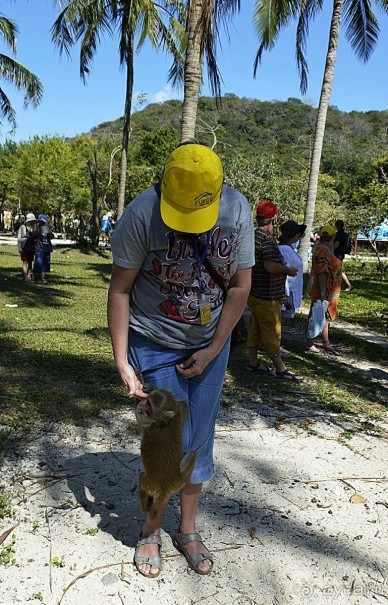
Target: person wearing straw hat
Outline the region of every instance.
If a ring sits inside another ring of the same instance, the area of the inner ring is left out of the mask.
[[[170,388],[174,396],[189,403],[189,419],[184,423],[182,456],[189,451],[196,451],[196,463],[191,476],[180,492],[180,524],[173,542],[195,572],[202,575],[210,573],[213,567],[213,558],[196,529],[196,518],[203,482],[212,478],[214,430],[229,353],[230,334],[244,310],[251,283],[251,268],[254,264],[253,224],[250,206],[241,193],[223,184],[223,169],[219,157],[206,146],[190,142],[180,146],[167,157],[162,183],[143,192],[128,205],[116,226],[112,239],[113,268],[108,300],[108,319],[116,366],[127,393],[140,399],[147,397],[135,373],[135,367],[140,369],[145,381],[159,388]],[[149,578],[158,576],[162,568],[160,531],[167,501],[155,518],[146,517],[134,557],[135,566],[139,572]]]
[[[20,226],[17,235],[18,249],[21,256],[23,277],[25,281],[31,281],[33,278],[32,268],[35,252],[35,243],[38,233],[36,228],[38,224],[38,221],[33,213],[27,213],[25,220]]]
[[[322,350],[328,354],[337,356],[339,354],[332,346],[329,339],[329,327],[328,320],[332,321],[336,318],[341,289],[342,273],[342,262],[334,255],[334,239],[337,231],[335,227],[329,224],[320,227],[319,234],[320,238],[319,243],[313,255],[311,273],[312,279],[310,291],[311,302],[310,315],[311,315],[313,303],[319,300],[324,300],[328,301],[328,306],[326,314],[326,321],[322,332],[320,336],[323,342]],[[311,353],[319,353],[319,349],[314,343],[312,338],[307,337],[307,351]]]

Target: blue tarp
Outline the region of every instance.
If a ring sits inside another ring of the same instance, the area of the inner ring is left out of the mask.
[[[368,239],[372,239],[378,241],[384,242],[388,242],[388,218],[379,225],[369,231],[367,235],[359,230],[357,237],[358,241],[368,241]]]

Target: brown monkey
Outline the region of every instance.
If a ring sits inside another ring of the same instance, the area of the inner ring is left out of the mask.
[[[167,499],[174,493],[181,489],[193,471],[196,456],[195,452],[189,452],[181,459],[183,422],[188,416],[187,404],[182,400],[176,399],[170,389],[157,389],[149,384],[145,384],[142,389],[148,394],[148,398],[140,401],[136,408],[135,413],[138,424],[143,433],[141,444],[141,453],[144,469],[139,478],[139,495],[141,510],[153,516]]]

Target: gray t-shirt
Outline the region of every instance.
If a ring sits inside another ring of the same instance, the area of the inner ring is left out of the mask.
[[[132,288],[130,304],[130,327],[150,339],[169,348],[175,349],[206,346],[211,342],[222,309],[223,299],[222,291],[202,265],[201,272],[203,294],[211,310],[211,322],[201,325],[199,305],[201,294],[199,267],[200,246],[196,249],[192,236],[173,231],[162,220],[160,210],[160,199],[153,187],[143,192],[128,205],[117,224],[111,243],[114,264],[121,267],[140,270]],[[208,259],[227,284],[236,270],[252,267],[255,262],[252,212],[246,199],[240,192],[223,185],[218,221],[209,233]],[[208,234],[200,234],[201,244],[206,244]]]

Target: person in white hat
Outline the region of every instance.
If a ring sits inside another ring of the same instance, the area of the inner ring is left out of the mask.
[[[17,236],[18,246],[19,252],[21,256],[23,277],[25,281],[30,281],[33,279],[32,268],[35,252],[35,242],[37,235],[36,226],[37,228],[38,221],[33,213],[28,213],[25,220],[19,228]]]

